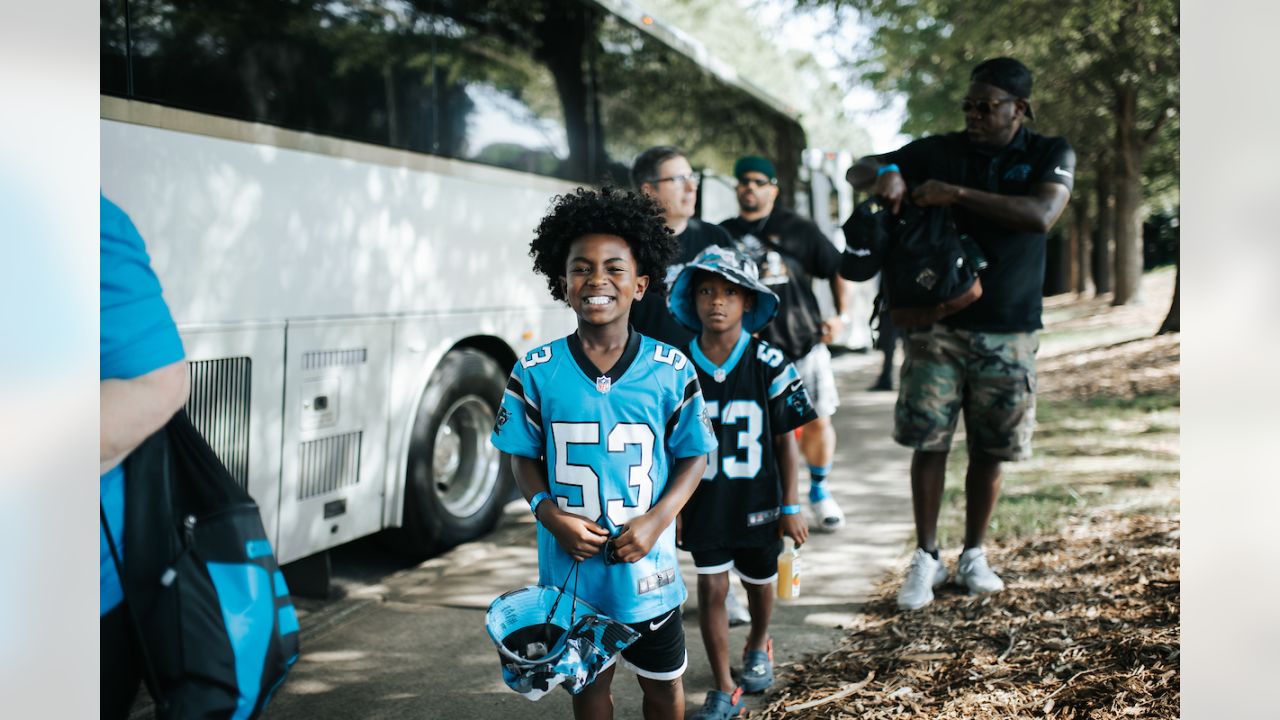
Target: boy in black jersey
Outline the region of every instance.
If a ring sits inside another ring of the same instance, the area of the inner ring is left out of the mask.
[[[668,302],[673,317],[700,334],[685,347],[686,355],[693,360],[717,437],[718,449],[711,453],[699,486],[681,512],[677,544],[692,553],[698,573],[699,624],[717,685],[694,719],[715,720],[737,716],[743,708],[742,692],[761,692],[772,684],[772,650],[768,632],[782,535],[791,537],[799,547],[807,538],[807,525],[801,520],[797,482],[798,448],[792,430],[817,418],[798,372],[781,350],[752,336],[777,313],[778,297],[758,280],[756,265],[736,250],[711,246],[698,255],[675,279]],[[724,607],[730,568],[738,574],[748,594],[751,622],[739,687],[729,672],[728,623]]]

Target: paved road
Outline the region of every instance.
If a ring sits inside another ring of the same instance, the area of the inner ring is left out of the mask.
[[[537,581],[532,519],[523,503],[513,502],[495,533],[417,566],[345,581],[346,598],[332,603],[301,602],[303,654],[266,714],[267,720],[314,720],[328,718],[465,718],[469,720],[572,717],[568,694],[558,690],[534,704],[516,695],[501,682],[496,653],[483,627],[483,609],[501,592]],[[894,393],[865,393],[878,368],[879,355],[849,354],[835,360],[843,404],[835,418],[840,447],[831,479],[833,491],[848,514],[848,527],[834,535],[814,534],[803,550],[803,596],[796,601],[777,604],[772,628],[777,663],[789,662],[808,652],[832,649],[841,634],[839,627],[853,622],[858,606],[885,572],[903,567],[912,530],[908,478],[909,453],[889,440]],[[684,677],[689,714],[700,706],[712,680],[697,628],[692,562],[682,563],[691,597],[685,612],[690,665]],[[631,673],[620,669],[614,681],[617,718],[639,717],[640,693]],[[745,642],[745,627],[731,631],[731,648]]]

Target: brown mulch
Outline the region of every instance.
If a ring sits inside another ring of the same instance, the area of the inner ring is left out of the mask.
[[[916,612],[901,612],[894,603],[899,577],[886,581],[863,611],[859,623],[835,651],[782,667],[782,682],[767,706],[750,714],[751,718],[941,718],[974,719],[1021,717],[1082,718],[1175,718],[1179,712],[1179,521],[1177,517],[1125,516],[1111,509],[1073,518],[1064,531],[990,548],[993,563],[1008,583],[1004,593],[972,598],[946,585],[931,606]]]
[[[1178,391],[1180,386],[1180,334],[1172,333],[1041,359],[1037,364],[1038,384],[1037,399],[1041,401],[1066,399],[1083,400],[1098,397],[1132,397]]]

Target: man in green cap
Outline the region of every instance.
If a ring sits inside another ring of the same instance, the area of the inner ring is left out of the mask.
[[[802,428],[800,446],[810,470],[809,500],[820,531],[833,532],[844,525],[844,515],[825,484],[834,457],[836,438],[830,419],[839,403],[826,342],[840,333],[842,325],[843,281],[837,273],[841,253],[814,222],[778,205],[777,173],[771,160],[758,156],[743,156],[734,166],[739,216],[720,223],[735,240],[735,245],[758,265],[760,280],[779,296],[779,311],[773,322],[758,333],[761,338],[778,347],[793,358],[819,418]],[[837,316],[823,319],[813,288],[814,277],[830,281]]]

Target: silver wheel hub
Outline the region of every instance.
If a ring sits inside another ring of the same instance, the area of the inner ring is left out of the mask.
[[[454,517],[467,517],[476,513],[490,498],[497,483],[498,451],[487,441],[494,422],[494,415],[485,399],[475,395],[467,395],[453,403],[445,413],[434,437],[432,459],[433,487],[445,510]]]

